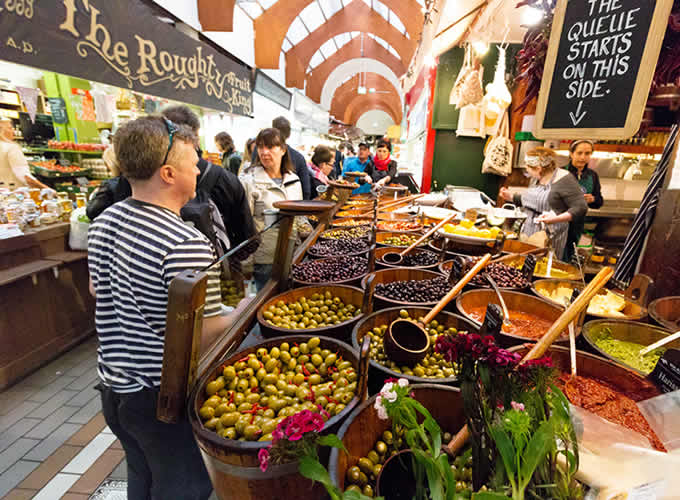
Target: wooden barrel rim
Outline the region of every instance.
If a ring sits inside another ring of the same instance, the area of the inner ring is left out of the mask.
[[[458,381],[457,376],[441,378],[432,378],[420,377],[396,372],[385,366],[370,357],[369,365],[385,373],[392,378],[404,378],[408,380],[412,383],[437,385],[454,383]],[[352,344],[355,349],[358,349],[359,343],[358,335],[360,326],[365,322],[380,314],[384,314],[393,311],[400,311],[403,307],[393,307],[375,312],[366,316],[354,326],[352,333]],[[446,311],[441,311],[435,318],[439,318],[441,315],[453,317],[470,327],[470,329],[476,333],[480,329],[472,321],[463,316]],[[432,308],[418,306],[411,306],[410,309],[422,309],[423,315],[427,314]]]
[[[662,317],[659,313],[657,309],[659,304],[666,302],[674,302],[676,301],[680,303],[680,296],[668,296],[664,297],[658,298],[649,303],[648,308],[648,312],[652,319],[656,322],[664,327],[672,330],[677,328],[678,325],[674,322],[666,318]]]
[[[385,238],[393,236],[401,236],[409,233],[390,231],[376,231],[376,246],[381,247],[398,248],[404,250],[408,247],[406,246],[399,246],[388,244],[382,241],[379,241],[380,238]],[[425,241],[417,246],[416,248],[421,249],[425,249],[428,245],[428,241]]]
[[[204,442],[216,448],[229,449],[239,453],[248,452],[254,455],[260,449],[271,445],[272,441],[246,441],[230,440],[219,436],[215,433],[204,428],[203,422],[198,413],[199,409],[197,403],[199,394],[205,387],[209,378],[216,375],[216,370],[230,360],[238,360],[248,354],[256,352],[261,347],[277,346],[284,342],[304,342],[313,337],[319,337],[323,346],[329,343],[346,351],[352,358],[347,360],[351,361],[354,369],[359,373],[359,354],[353,347],[346,343],[331,337],[315,335],[296,335],[294,336],[284,336],[271,338],[253,346],[246,348],[216,362],[201,375],[197,379],[190,392],[188,408],[188,417],[197,442],[200,446]],[[332,417],[325,423],[324,428],[329,428],[341,421],[354,407],[359,402],[359,398],[356,394],[353,398],[339,414]],[[219,461],[213,454],[201,446],[214,460]]]
[[[364,316],[363,312],[349,319],[337,324],[321,327],[309,329],[285,329],[269,323],[263,318],[263,311],[273,304],[277,301],[290,294],[293,290],[309,292],[310,295],[317,292],[317,290],[332,288],[341,288],[357,292],[363,296],[364,293],[362,289],[354,286],[329,284],[330,285],[318,285],[298,288],[281,293],[273,297],[260,307],[257,312],[257,321],[262,325],[266,323],[266,327],[278,332],[282,335],[308,335],[321,334],[331,328],[333,329],[345,327],[354,322],[359,320]],[[361,309],[363,302],[363,297],[359,304],[351,304]]]
[[[336,434],[341,441],[345,435],[348,429],[357,416],[368,407],[374,405],[378,394],[372,396],[365,401],[356,406],[347,418],[342,424]],[[336,481],[338,456],[340,452],[345,452],[336,448],[332,448],[329,459],[329,464],[328,471],[335,486],[339,487]],[[442,390],[452,392],[460,392],[459,388],[446,385],[429,383],[418,383],[410,386],[412,390],[427,389]]]

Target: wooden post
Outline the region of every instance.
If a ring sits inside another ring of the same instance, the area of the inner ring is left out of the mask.
[[[196,374],[200,344],[207,283],[207,274],[196,271],[185,271],[172,280],[169,288],[160,393],[158,397],[157,418],[165,423],[176,423],[184,410],[188,389],[192,384]]]

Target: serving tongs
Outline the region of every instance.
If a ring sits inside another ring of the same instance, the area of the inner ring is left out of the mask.
[[[404,250],[400,252],[389,252],[383,255],[382,260],[386,263],[393,265],[400,264],[405,256],[446,224],[456,217],[457,214],[454,213],[440,222],[435,226],[429,230],[422,236],[412,244]]]

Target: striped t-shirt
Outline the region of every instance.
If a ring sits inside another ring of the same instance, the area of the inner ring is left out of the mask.
[[[99,339],[98,368],[100,378],[117,392],[136,392],[145,387],[151,388],[160,386],[164,344],[164,338],[169,284],[174,277],[186,270],[199,270],[209,265],[214,259],[214,252],[207,238],[196,229],[185,224],[178,215],[164,208],[129,198],[110,206],[92,224],[88,233],[88,260],[89,270],[96,294],[96,326]],[[220,313],[221,305],[219,270],[209,272],[204,316],[212,316]]]

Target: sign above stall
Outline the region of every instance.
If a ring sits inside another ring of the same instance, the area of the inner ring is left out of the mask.
[[[555,12],[537,106],[535,136],[542,139],[573,139],[586,137],[590,139],[619,139],[632,137],[639,128],[672,6],[674,0],[558,0]]]
[[[155,17],[148,6],[138,0],[63,0],[47,2],[3,2],[0,8],[0,59],[109,84],[139,92],[184,102],[225,112],[248,116],[252,115],[252,71],[248,66],[219,52],[206,43],[189,37]]]

